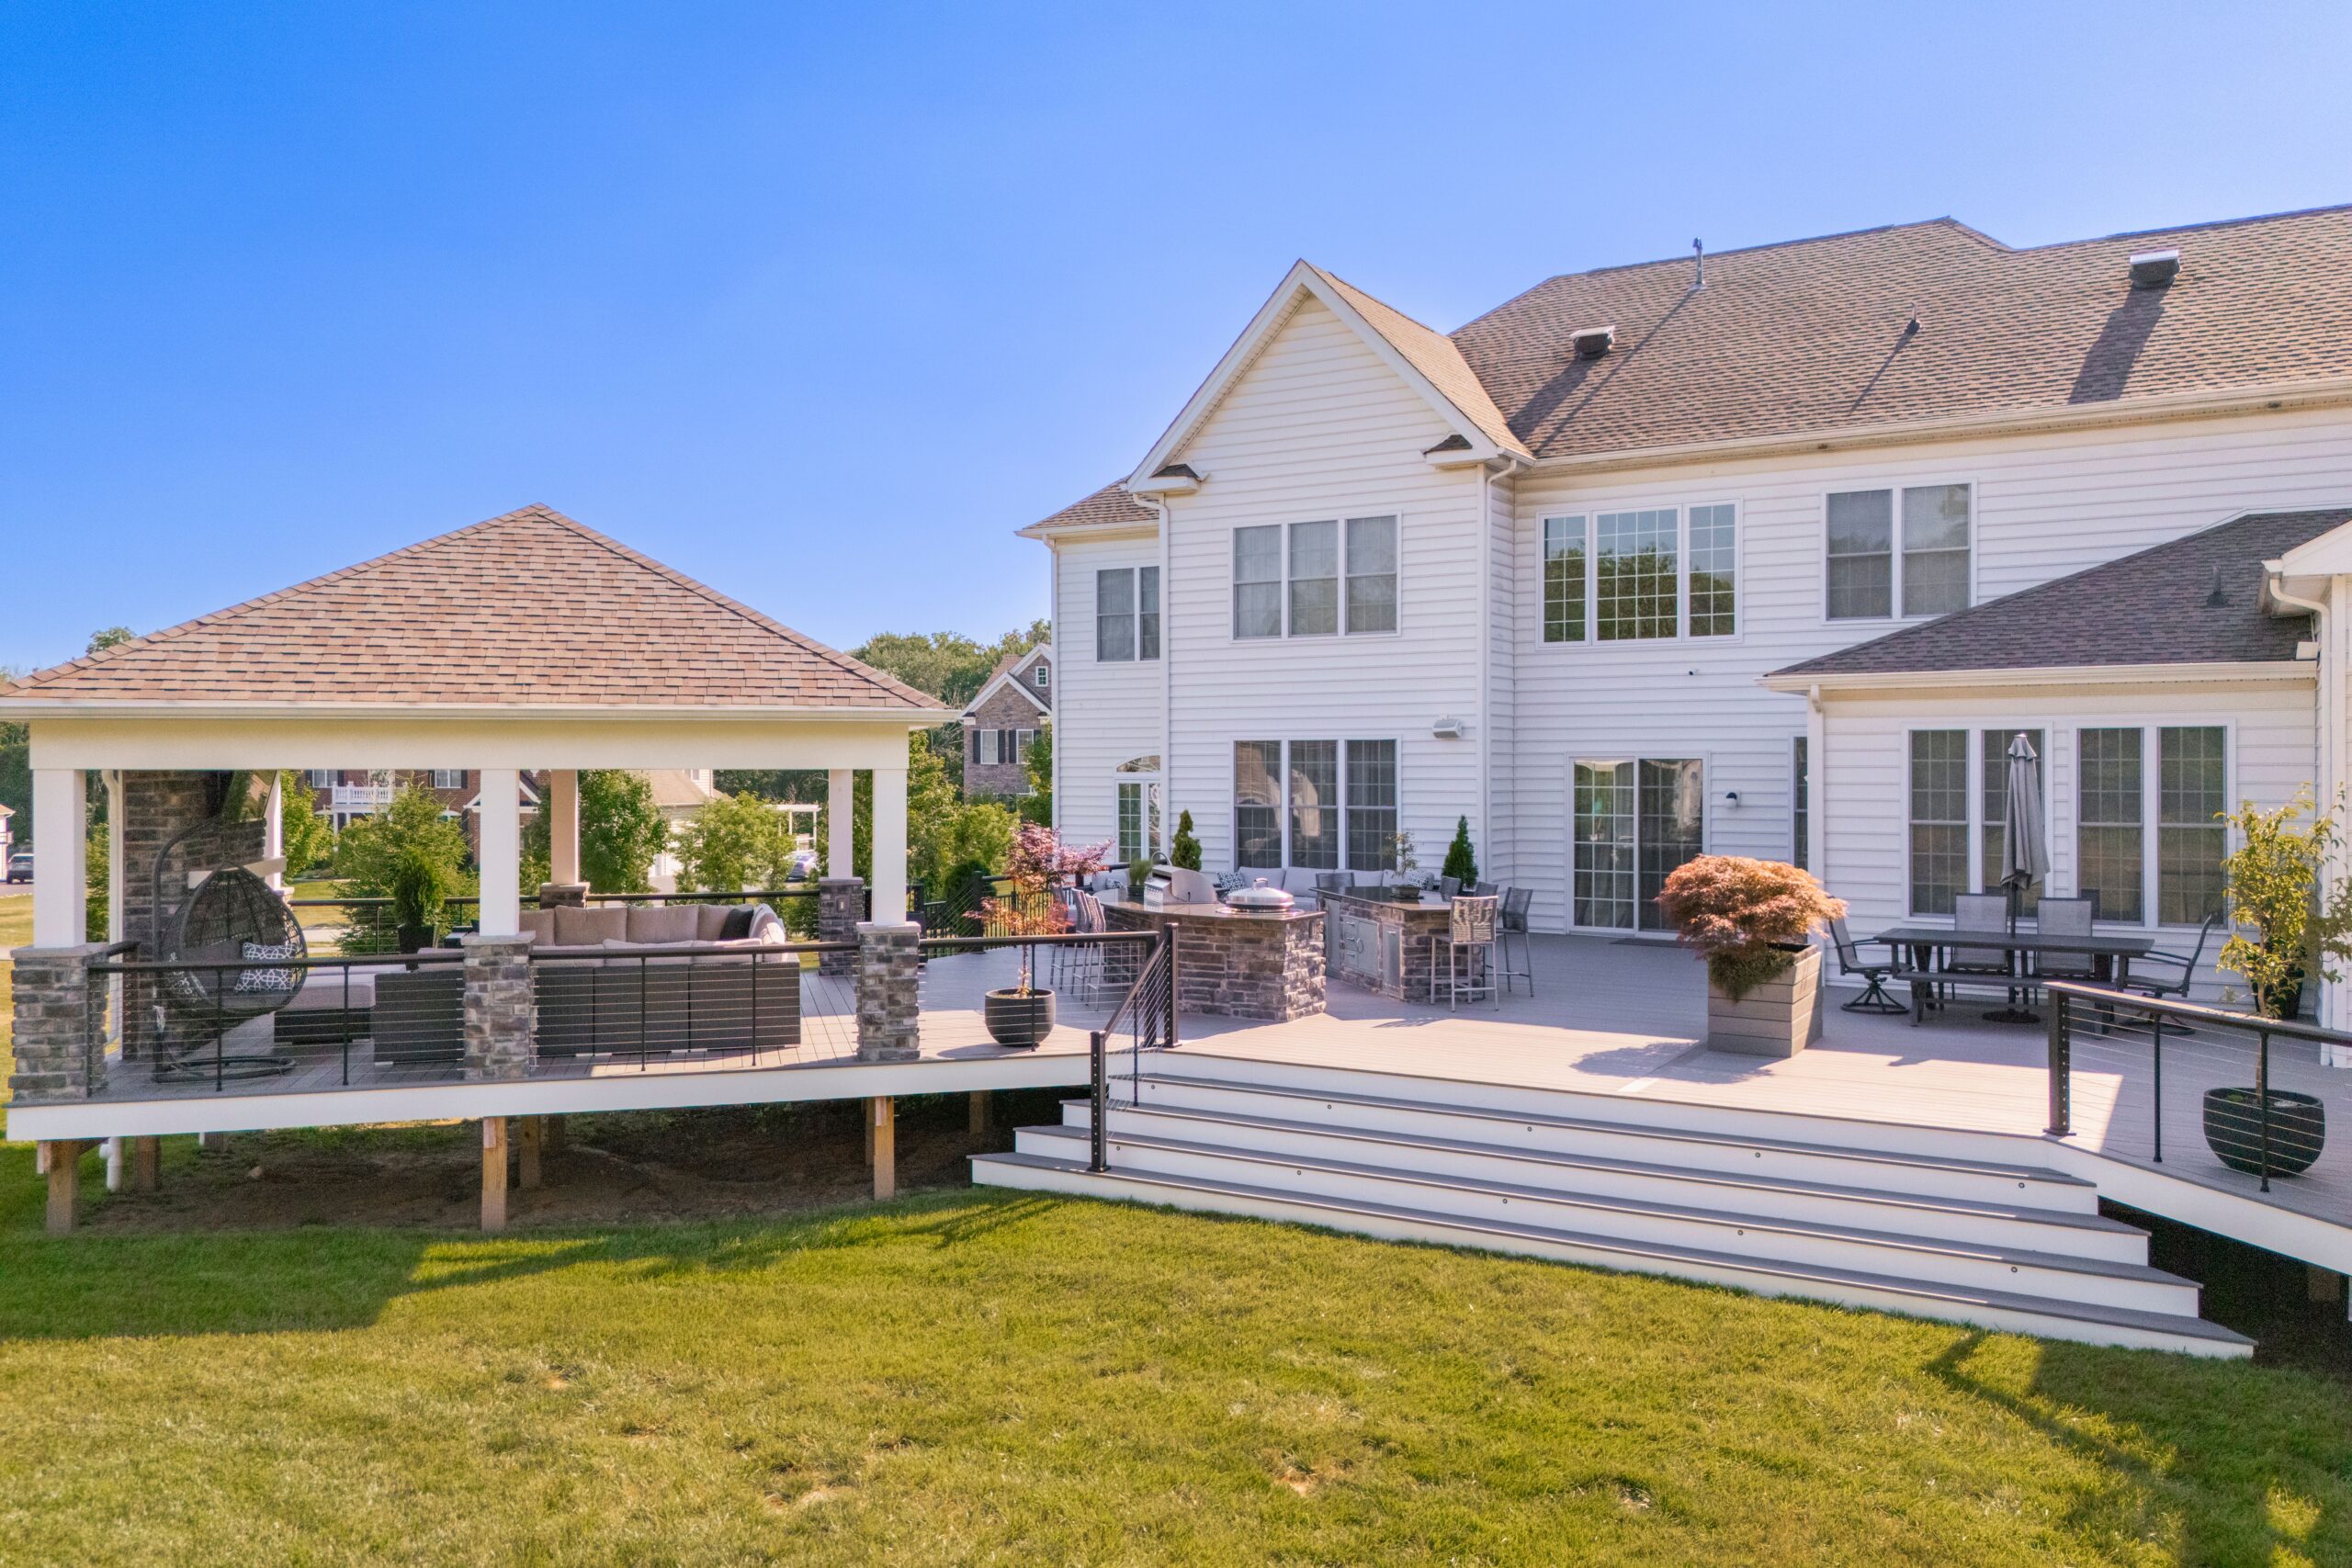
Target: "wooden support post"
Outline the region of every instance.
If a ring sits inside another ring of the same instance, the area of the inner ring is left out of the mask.
[[[499,1233],[505,1228],[507,1217],[508,1158],[507,1120],[503,1117],[488,1117],[481,1121],[481,1227],[485,1233]]]
[[[2335,1303],[2345,1296],[2346,1276],[2324,1266],[2307,1264],[2307,1299],[2313,1303]]]
[[[46,1229],[52,1235],[69,1235],[74,1227],[79,1191],[80,1158],[88,1145],[85,1141],[49,1141],[42,1145],[45,1152],[47,1188]]]
[[[991,1125],[991,1091],[982,1089],[971,1091],[969,1098],[969,1132],[975,1138],[986,1135]]]
[[[864,1109],[864,1157],[870,1166],[873,1160],[876,1147],[874,1101],[869,1098]]]
[[[520,1136],[517,1142],[517,1175],[519,1187],[525,1190],[536,1190],[541,1183],[541,1162],[545,1117],[534,1115],[521,1119]]]
[[[895,1153],[895,1100],[890,1097],[874,1097],[869,1101],[868,1130],[874,1195],[877,1201],[895,1197],[896,1186]]]
[[[140,1136],[131,1141],[130,1189],[135,1191],[151,1192],[157,1190],[160,1185],[160,1136]]]
[[[228,1135],[226,1132],[207,1132],[198,1134],[198,1145],[200,1149],[209,1151],[226,1150]]]

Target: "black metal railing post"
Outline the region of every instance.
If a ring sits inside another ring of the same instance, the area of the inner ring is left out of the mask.
[[[2270,1097],[2268,1089],[2270,1032],[2258,1030],[2258,1051],[2256,1067],[2256,1089],[2258,1109],[2260,1134],[2260,1190],[2267,1193],[2269,1190],[2269,1178],[2272,1160],[2272,1121]]]
[[[2051,1135],[2064,1137],[2071,1134],[2070,1100],[2071,998],[2062,993],[2052,996],[2048,1026],[2048,1125],[2045,1131]]]
[[[2151,1022],[2154,1109],[2153,1163],[2162,1163],[2164,1126],[2163,1098],[2163,1066],[2164,1015],[2160,1012],[2151,1012]]]
[[[1091,1080],[1091,1140],[1090,1170],[1098,1174],[1107,1170],[1107,1124],[1109,1100],[1107,1075],[1107,1032],[1102,1029],[1090,1032]]]

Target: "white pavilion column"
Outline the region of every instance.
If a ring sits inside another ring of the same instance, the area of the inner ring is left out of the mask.
[[[871,851],[872,924],[899,925],[906,921],[907,832],[908,829],[907,771],[905,767],[873,769],[873,817]]]
[[[520,780],[517,769],[482,769],[481,775],[479,829],[481,882],[480,929],[484,935],[513,935],[520,930]]]
[[[827,837],[824,875],[830,878],[846,878],[854,875],[854,769],[831,769],[828,774]]]
[[[46,948],[77,945],[85,941],[86,895],[86,807],[83,770],[37,768],[32,771],[35,874],[33,946]]]
[[[285,854],[284,822],[285,805],[282,770],[272,770],[263,820],[265,835],[262,853],[265,860],[282,860]],[[270,886],[282,890],[286,885],[282,867],[268,877]],[[119,820],[119,808],[110,806],[110,819]]]
[[[557,884],[576,884],[580,882],[580,854],[578,772],[572,769],[560,769],[549,772],[548,802],[550,847],[550,880]]]

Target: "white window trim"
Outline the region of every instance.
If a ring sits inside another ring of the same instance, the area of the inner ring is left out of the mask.
[[[1811,757],[1800,755],[1809,750],[1811,737],[1805,733],[1790,737],[1786,753],[1790,773],[1787,818],[1791,863],[1811,873],[1813,868],[1804,863],[1809,859],[1817,859],[1815,837],[1816,829],[1811,800],[1807,789],[1807,771]],[[1800,856],[1796,829],[1800,815],[1799,801],[1804,800],[1803,815],[1806,831],[1805,855]]]
[[[1863,479],[1821,490],[1816,496],[1816,612],[1822,626],[1833,629],[1852,626],[1897,628],[1927,622],[1955,612],[1909,615],[1903,615],[1901,493],[1905,489],[1965,485],[1970,493],[1968,594],[1965,610],[1984,603],[1978,587],[1983,548],[1984,487],[1978,478],[1973,475],[1900,479]],[[1830,495],[1887,490],[1892,495],[1890,614],[1886,616],[1830,617],[1827,608],[1827,504]]]
[[[1748,607],[1747,531],[1744,501],[1729,497],[1664,502],[1628,501],[1603,502],[1569,510],[1549,509],[1538,514],[1534,535],[1532,629],[1534,646],[1539,649],[1623,649],[1690,646],[1733,646],[1745,642]],[[1677,567],[1677,630],[1671,637],[1602,639],[1598,636],[1598,519],[1600,514],[1641,511],[1670,511],[1676,513]],[[1694,508],[1730,506],[1734,515],[1734,596],[1732,632],[1697,637],[1690,632],[1690,513]],[[1584,591],[1584,635],[1581,639],[1547,640],[1544,636],[1546,600],[1544,527],[1550,521],[1579,517],[1583,520],[1587,555]]]
[[[1238,522],[1228,526],[1224,558],[1226,640],[1236,647],[1296,643],[1307,646],[1395,639],[1403,636],[1407,627],[1404,590],[1407,513],[1401,509],[1376,508],[1286,519],[1278,523]],[[1346,630],[1349,575],[1346,570],[1346,525],[1349,521],[1390,516],[1396,525],[1396,628],[1384,632],[1351,632]],[[1294,634],[1290,629],[1290,528],[1294,523],[1334,522],[1338,526],[1339,629],[1332,633]],[[1279,588],[1283,631],[1275,636],[1242,637],[1236,632],[1234,592],[1238,585],[1233,576],[1236,545],[1234,536],[1246,527],[1277,527],[1281,539],[1281,575],[1273,581]],[[1162,577],[1163,645],[1165,640],[1167,581]],[[1364,736],[1360,739],[1377,739],[1380,736]]]
[[[1354,742],[1386,743],[1394,746],[1396,761],[1396,816],[1397,831],[1410,831],[1407,813],[1407,747],[1400,734],[1355,732],[1332,734],[1270,735],[1263,732],[1237,733],[1224,741],[1227,772],[1226,798],[1230,868],[1238,874],[1277,875],[1295,870],[1354,872],[1346,864],[1349,799],[1346,747]],[[1340,748],[1339,761],[1340,866],[1308,868],[1292,864],[1288,783],[1290,746],[1296,740],[1336,740]],[[1283,863],[1276,867],[1244,867],[1239,864],[1238,776],[1233,750],[1242,741],[1273,739],[1280,749],[1276,772],[1278,831]],[[1425,847],[1416,845],[1417,860]]]
[[[1163,761],[1163,769],[1154,772],[1125,772],[1115,768],[1112,771],[1113,789],[1111,819],[1113,857],[1122,869],[1131,861],[1118,858],[1122,826],[1120,818],[1120,792],[1122,785],[1136,784],[1145,787],[1144,807],[1145,857],[1158,864],[1163,860],[1171,832],[1167,821],[1169,807],[1166,786],[1166,772]],[[1159,788],[1162,822],[1159,842],[1152,842],[1149,790]]]
[[[2239,743],[2236,720],[2232,716],[2207,715],[2178,716],[2166,714],[2103,721],[2078,718],[2069,722],[2065,729],[2071,761],[2066,861],[2069,886],[2078,894],[2080,730],[2138,728],[2142,733],[2142,781],[2141,797],[2143,919],[2134,922],[2100,919],[2096,925],[2123,931],[2195,932],[2198,925],[2160,925],[2159,852],[2160,730],[2174,728],[2220,728],[2224,734],[2223,809],[2233,810],[2241,797],[2238,791]],[[2238,846],[2235,828],[2224,826],[2223,851],[2225,855]]]
[[[1093,645],[1093,659],[1096,663],[1130,663],[1144,662],[1139,656],[1141,635],[1139,565],[1131,564],[1123,566],[1099,566],[1091,572],[1092,605],[1091,612]],[[1105,615],[1102,608],[1102,579],[1107,574],[1125,572],[1128,579],[1128,587],[1126,616],[1130,623],[1130,652],[1122,659],[1105,655],[1101,630]]]
[[[1569,932],[1659,937],[1670,934],[1663,931],[1645,931],[1640,925],[1637,906],[1633,927],[1580,925],[1576,920],[1575,873],[1577,865],[1575,818],[1576,766],[1578,762],[1610,760],[1698,760],[1702,766],[1702,854],[1715,852],[1709,847],[1718,841],[1713,822],[1714,804],[1712,793],[1717,774],[1715,753],[1694,748],[1676,756],[1674,748],[1645,743],[1616,747],[1581,745],[1564,754],[1566,852],[1564,856],[1563,903],[1563,928]],[[1638,907],[1639,845],[1636,840],[1635,896]]]

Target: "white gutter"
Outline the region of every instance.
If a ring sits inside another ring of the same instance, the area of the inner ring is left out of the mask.
[[[1840,694],[1878,691],[1912,691],[1959,686],[2053,686],[2237,683],[2312,682],[2314,671],[2308,660],[2267,660],[2259,661],[2215,661],[2098,666],[2064,666],[1913,671],[1829,673],[1799,671],[1759,678],[1765,689],[1787,694]]]
[[[839,707],[803,705],[728,705],[431,704],[230,702],[135,702],[88,698],[0,699],[0,719],[28,721],[62,718],[180,719],[377,719],[411,721],[434,718],[526,720],[625,719],[643,722],[733,720],[751,722],[805,720],[904,725],[914,729],[959,719],[961,710],[940,707]]]
[[[2265,587],[2270,597],[2282,605],[2312,614],[2319,654],[2315,702],[2314,809],[2325,813],[2346,784],[2346,729],[2347,718],[2345,660],[2338,656],[2334,640],[2343,636],[2343,627],[2330,607],[2341,578],[2331,578],[2326,600],[2310,600],[2288,592],[2278,562],[2267,563]],[[2318,1003],[2319,1020],[2324,1027],[2341,1030],[2352,1006],[2346,985],[2323,980]],[[2346,875],[2347,856],[2341,842],[2332,847],[2323,870],[2325,885],[2333,886]],[[2321,1046],[2323,1066],[2352,1066],[2352,1059],[2334,1045]]]
[[[1495,858],[1499,841],[1493,817],[1491,739],[1493,725],[1492,673],[1493,662],[1491,605],[1496,588],[1493,548],[1492,484],[1497,478],[1515,475],[1523,465],[1518,457],[1505,456],[1499,476],[1483,463],[1477,467],[1477,510],[1479,579],[1476,623],[1477,716],[1476,756],[1481,814],[1479,830],[1490,872],[1497,868]]]

